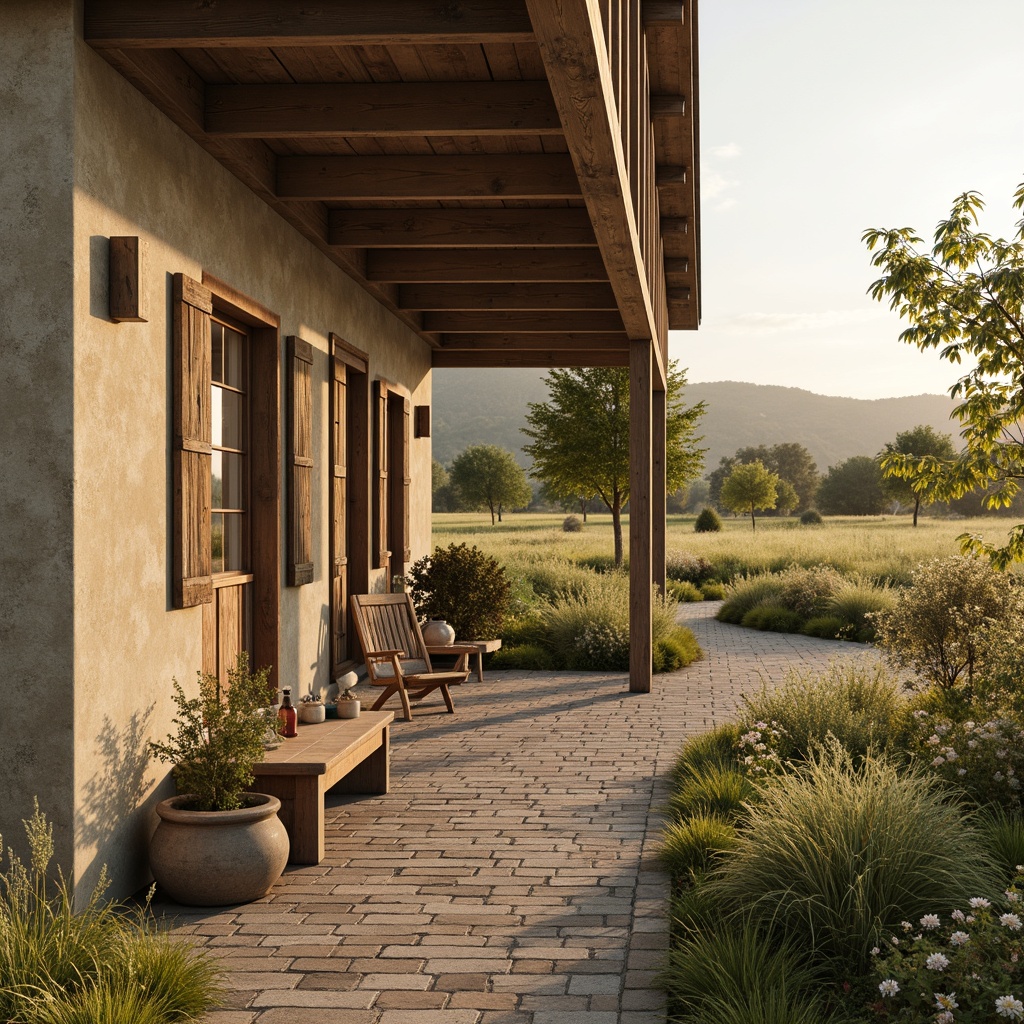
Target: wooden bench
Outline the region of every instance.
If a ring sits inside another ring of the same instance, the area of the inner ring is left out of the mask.
[[[382,794],[389,790],[389,727],[394,718],[393,712],[364,712],[355,720],[329,720],[319,724],[299,724],[297,737],[283,740],[280,747],[266,752],[265,760],[254,767],[255,781],[249,790],[274,795],[280,799],[282,807],[279,815],[289,835],[291,846],[289,861],[298,864],[319,864],[325,853],[324,820],[324,794],[333,787],[335,792]]]
[[[454,646],[458,649],[472,647],[476,650],[471,656],[475,656],[476,662],[476,677],[479,682],[484,682],[483,669],[483,654],[492,653],[500,649],[502,645],[502,639],[491,639],[489,640],[478,640],[460,641]],[[451,646],[446,647],[441,645],[427,645],[427,651],[432,656],[449,654],[453,651]]]

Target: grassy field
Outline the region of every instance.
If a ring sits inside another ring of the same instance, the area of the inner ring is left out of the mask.
[[[913,568],[921,561],[958,553],[957,536],[966,532],[980,533],[991,539],[1002,539],[1013,520],[989,518],[948,520],[923,518],[915,529],[909,516],[855,517],[829,517],[821,526],[802,526],[797,519],[759,519],[755,533],[744,519],[724,519],[721,533],[694,533],[694,516],[668,516],[667,548],[707,558],[718,568],[722,576],[783,568],[791,564],[829,564],[844,572],[865,574],[876,580],[905,584]],[[434,514],[433,519],[433,542],[441,546],[463,542],[476,546],[506,564],[519,565],[550,560],[583,561],[610,559],[612,554],[611,516],[591,514],[581,533],[562,532],[563,515],[524,513],[506,515],[504,522],[491,527],[489,515],[482,513]],[[628,553],[628,517],[624,517],[623,531]]]

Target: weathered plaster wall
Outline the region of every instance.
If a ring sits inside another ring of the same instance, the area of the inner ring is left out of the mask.
[[[316,350],[314,511],[315,583],[281,590],[280,681],[302,690],[329,682],[325,626],[328,597],[328,334],[333,331],[370,354],[371,372],[406,386],[416,403],[429,403],[429,353],[425,345],[164,117],[79,39],[75,49],[74,157],[75,587],[76,877],[88,881],[107,862],[119,892],[144,884],[144,843],[153,824],[152,805],[169,790],[155,787],[166,775],[166,766],[146,764],[145,740],[170,728],[170,678],[191,682],[200,664],[201,609],[170,609],[170,279],[178,271],[200,280],[204,269],[282,316],[281,335],[297,334]],[[107,316],[106,239],[112,235],[140,235],[148,245],[144,284],[150,322],[115,324]],[[430,451],[428,440],[413,441],[413,551],[417,558],[429,545]]]
[[[68,865],[72,843],[73,727],[73,565],[72,160],[73,34],[69,0],[6,0],[0,4],[0,233],[3,243],[0,265],[0,664],[5,682],[4,712],[0,717],[0,831],[4,850],[9,844],[24,854],[22,820],[31,814],[33,795],[55,826],[56,855]]]

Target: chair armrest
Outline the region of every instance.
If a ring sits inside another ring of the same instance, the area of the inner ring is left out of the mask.
[[[399,649],[390,650],[370,651],[364,652],[366,658],[376,660],[391,660],[405,652]]]

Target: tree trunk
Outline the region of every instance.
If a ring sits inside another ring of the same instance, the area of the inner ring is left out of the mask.
[[[756,528],[755,511],[752,504],[751,511],[752,527],[752,531],[756,532]]]
[[[917,527],[918,523],[918,514],[921,500],[919,495],[915,495],[915,503],[913,515],[913,527]]]
[[[501,502],[498,505],[497,514],[498,522],[501,523],[502,521],[502,511],[503,511]]]
[[[621,515],[621,506],[616,502],[610,509],[612,517],[614,548],[614,564],[615,568],[620,568],[623,561],[623,549]]]
[[[491,526],[495,525],[495,508],[492,502],[487,504],[489,508],[491,517]]]
[[[584,524],[587,522],[587,498],[581,498],[580,501],[581,512]]]

